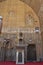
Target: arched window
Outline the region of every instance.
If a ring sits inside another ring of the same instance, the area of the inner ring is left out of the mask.
[[[26,18],[26,25],[29,26],[33,26],[34,22],[34,18],[30,15],[27,15]]]

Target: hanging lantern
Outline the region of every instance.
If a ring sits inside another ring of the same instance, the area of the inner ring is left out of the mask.
[[[36,27],[35,30],[36,33],[39,33],[39,27]]]
[[[3,17],[1,15],[0,18],[0,31],[1,33],[2,25],[2,21]]]

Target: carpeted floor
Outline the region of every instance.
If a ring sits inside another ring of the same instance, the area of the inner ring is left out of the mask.
[[[43,62],[27,62],[29,63],[22,64],[23,65],[43,65]],[[17,63],[13,62],[0,62],[0,65],[17,65],[15,64]],[[18,65],[20,65],[22,65],[21,64],[17,64]]]

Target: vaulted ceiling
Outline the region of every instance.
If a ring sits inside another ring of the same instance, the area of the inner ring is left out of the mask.
[[[31,8],[32,6],[32,8],[35,12],[39,18],[40,24],[41,33],[42,37],[42,42],[43,40],[43,0],[20,0],[22,1],[29,5]]]
[[[39,18],[40,22],[41,29],[43,32],[43,0],[20,0],[24,2],[32,8],[35,12]]]
[[[38,13],[41,5],[41,0],[20,0],[24,2],[34,9],[35,12]]]
[[[38,13],[42,2],[43,0],[20,0],[24,2],[34,9],[35,12]],[[5,1],[7,0],[0,0],[0,2]]]

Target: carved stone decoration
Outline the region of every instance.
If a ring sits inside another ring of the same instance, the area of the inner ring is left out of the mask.
[[[30,27],[34,25],[34,19],[31,15],[27,15],[26,18],[26,25],[30,26]]]
[[[15,16],[15,11],[12,10],[8,12],[8,15],[11,16]]]

